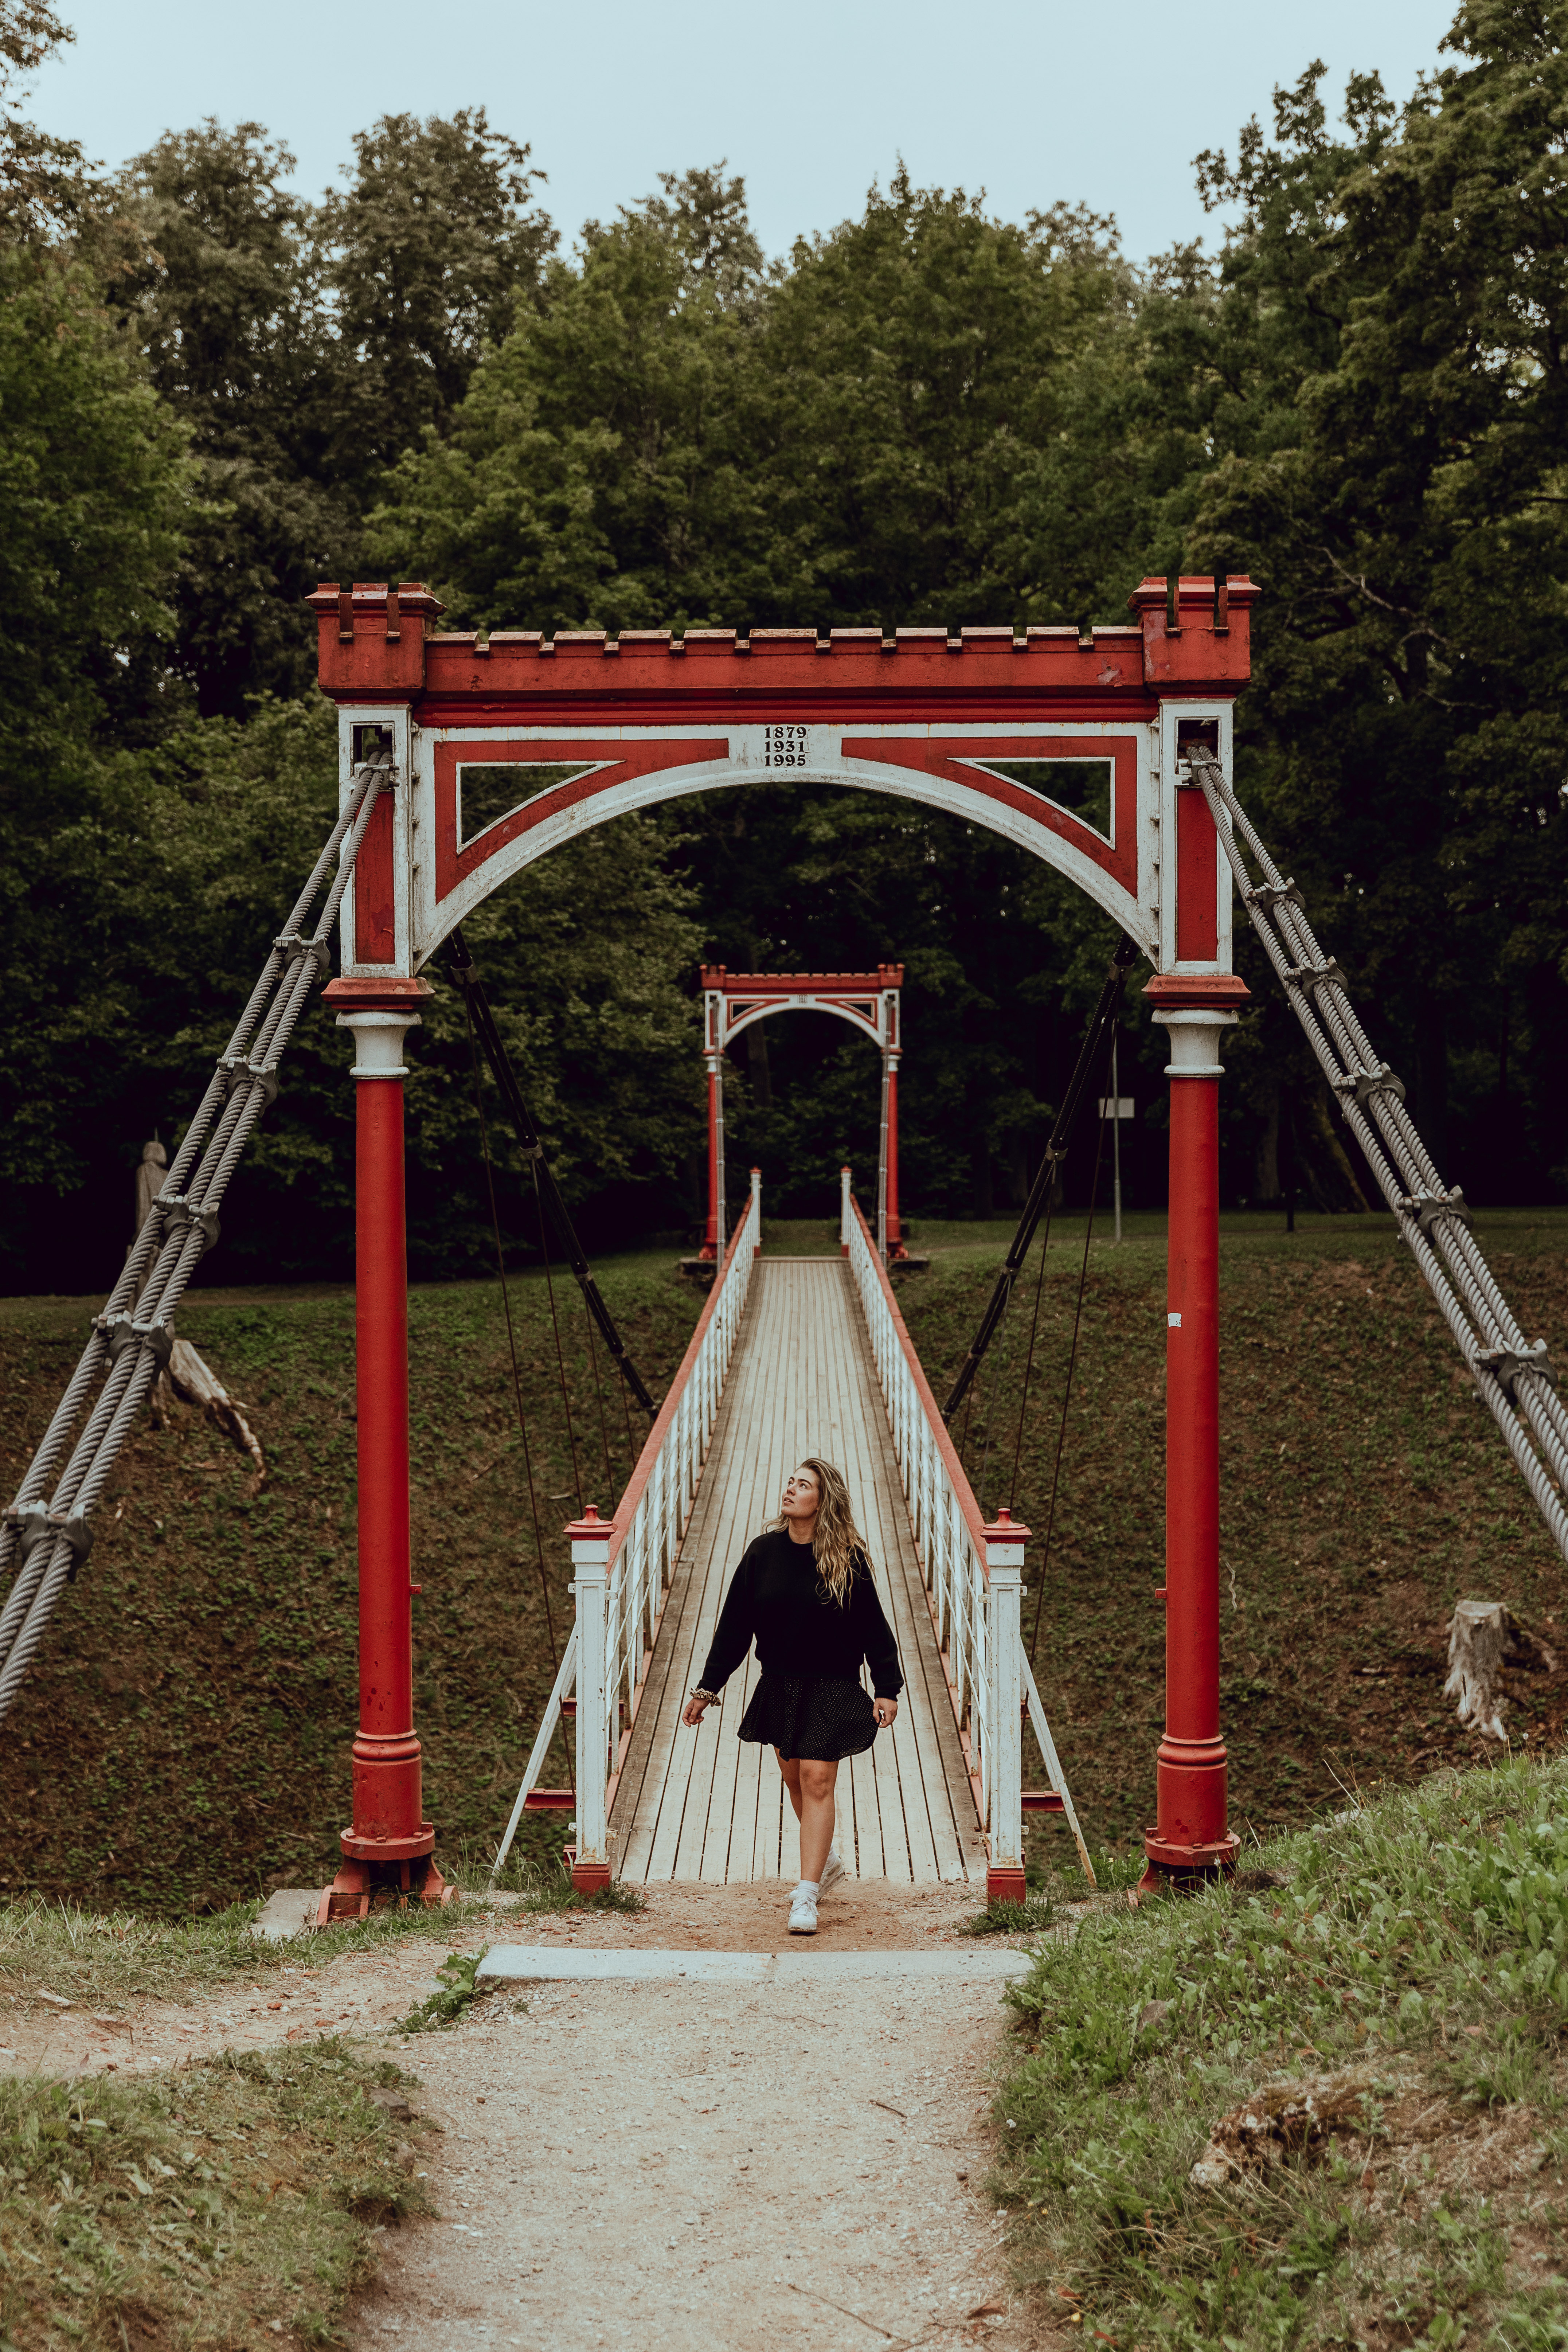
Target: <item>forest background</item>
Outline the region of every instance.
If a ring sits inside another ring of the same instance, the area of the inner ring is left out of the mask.
[[[108,1282],[121,1261],[142,1142],[174,1139],[335,807],[334,718],[314,688],[314,630],[300,601],[320,579],[423,577],[460,627],[1117,622],[1144,572],[1248,570],[1263,587],[1237,752],[1241,793],[1297,880],[1449,1178],[1487,1203],[1568,1192],[1568,817],[1564,808],[1568,5],[1485,0],[1460,8],[1436,69],[1403,101],[1355,77],[1331,117],[1318,64],[1196,170],[1205,198],[1235,215],[1217,253],[1184,247],[1136,266],[1109,220],[1049,187],[1022,224],[900,174],[838,228],[765,261],[724,163],[669,173],[655,194],[563,245],[526,146],[474,107],[447,119],[387,116],[360,133],[345,184],[312,204],[290,189],[291,157],[259,124],[180,129],[113,175],[28,120],[27,75],[66,32],[40,0],[0,0],[0,586],[6,687],[0,710],[0,1288],[79,1292]],[[801,783],[701,798],[605,828],[514,880],[468,928],[564,1188],[596,1247],[695,1229],[703,1135],[695,968],[906,967],[902,1188],[913,1215],[986,1215],[1021,1199],[1112,941],[1104,918],[1022,853],[935,813]],[[351,1263],[352,1099],[342,1042],[323,1012],[309,1020],[229,1208],[218,1279],[335,1277]],[[801,1017],[752,1031],[731,1087],[732,1171],[761,1161],[775,1212],[830,1216],[839,1162],[875,1173],[874,1058],[837,1024]],[[1246,937],[1239,956],[1256,999],[1226,1049],[1225,1197],[1362,1204],[1325,1094]],[[489,1230],[461,1017],[441,986],[410,1060],[411,1265],[425,1277],[480,1269]],[[1131,1200],[1160,1205],[1163,1041],[1131,1009],[1122,1047]]]

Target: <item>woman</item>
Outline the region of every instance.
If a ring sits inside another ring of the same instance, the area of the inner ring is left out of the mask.
[[[731,1581],[704,1670],[683,1710],[683,1722],[695,1728],[755,1639],[762,1674],[737,1732],[742,1741],[773,1743],[799,1822],[802,1877],[790,1901],[789,1933],[816,1934],[819,1897],[844,1872],[833,1844],[839,1759],[870,1748],[878,1729],[893,1724],[902,1683],[896,1640],[881,1608],[843,1475],[832,1464],[808,1456],[785,1483],[778,1519],[749,1546]],[[859,1679],[862,1660],[871,1668],[876,1701],[868,1700]]]

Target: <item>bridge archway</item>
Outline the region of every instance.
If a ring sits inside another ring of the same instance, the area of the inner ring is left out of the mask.
[[[595,824],[695,792],[808,780],[921,803],[998,833],[1065,876],[1112,917],[1155,967],[1145,992],[1171,1039],[1170,1302],[1167,1334],[1167,1726],[1157,1760],[1158,1822],[1145,1841],[1152,1864],[1179,1873],[1228,1860],[1238,1845],[1228,1831],[1218,1682],[1217,1036],[1247,992],[1231,972],[1231,884],[1206,797],[1186,773],[1184,743],[1201,740],[1229,779],[1232,703],[1249,676],[1250,582],[1198,576],[1142,582],[1130,599],[1135,625],[1101,629],[804,630],[440,634],[440,603],[420,583],[319,588],[320,683],[339,706],[344,795],[368,730],[391,751],[398,788],[375,803],[344,903],[342,971],[326,993],[355,1036],[361,1101],[359,1183],[361,1323],[402,1327],[395,1303],[404,1297],[400,1052],[427,988],[418,972],[449,929],[516,871]],[[385,1356],[382,1395],[361,1383],[361,1469],[391,1529],[381,1562],[362,1514],[362,1623],[405,1614],[407,1433],[406,1367],[395,1378]],[[418,1745],[411,1732],[356,1748],[355,1821],[343,1852],[377,1864],[392,1817],[418,1819]]]
[[[901,992],[904,966],[883,964],[874,971],[776,974],[730,972],[725,966],[703,965],[704,1055],[708,1076],[710,1201],[701,1258],[718,1264],[724,1253],[726,1209],[723,1063],[730,1043],[766,1017],[788,1011],[818,1011],[846,1021],[878,1047],[881,1065],[877,1218],[878,1251],[884,1265],[907,1259],[900,1216],[898,1167],[898,1074],[902,1050]]]

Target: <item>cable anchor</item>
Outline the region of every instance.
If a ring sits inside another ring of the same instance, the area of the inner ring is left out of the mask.
[[[1241,894],[1247,904],[1270,911],[1281,904],[1290,904],[1300,908],[1305,907],[1301,891],[1292,879],[1279,886],[1261,884],[1246,887]]]
[[[94,1325],[107,1340],[110,1360],[116,1360],[127,1348],[145,1342],[160,1370],[166,1369],[172,1356],[174,1336],[173,1322],[137,1321],[128,1313],[122,1312],[112,1317],[100,1316],[93,1318]]]
[[[197,1227],[204,1236],[203,1254],[217,1244],[221,1229],[216,1212],[194,1205],[184,1193],[160,1196],[156,1205],[163,1212],[164,1238],[183,1228]]]
[[[1406,1100],[1404,1082],[1386,1063],[1373,1072],[1359,1071],[1332,1080],[1334,1090],[1342,1097],[1352,1096],[1357,1106],[1363,1106],[1373,1094],[1387,1092],[1403,1104]],[[1347,1105],[1342,1101],[1342,1111]]]
[[[241,1055],[226,1055],[218,1059],[216,1066],[226,1076],[226,1095],[231,1096],[242,1085],[249,1082],[262,1087],[262,1108],[268,1108],[278,1096],[279,1086],[275,1066],[267,1062],[257,1062]]]
[[[1472,1223],[1471,1212],[1460,1188],[1456,1187],[1447,1193],[1400,1196],[1398,1206],[1415,1222],[1424,1237],[1430,1239],[1434,1224],[1441,1218],[1447,1218],[1468,1226]]]
[[[1475,1368],[1491,1372],[1511,1402],[1517,1402],[1517,1380],[1522,1372],[1534,1372],[1554,1389],[1558,1384],[1556,1373],[1551,1362],[1546,1341],[1542,1338],[1529,1348],[1518,1350],[1503,1348],[1477,1350],[1474,1360]]]
[[[1310,996],[1325,984],[1333,983],[1343,989],[1347,986],[1346,977],[1337,959],[1329,959],[1316,966],[1302,965],[1287,967],[1283,974],[1284,979]]]

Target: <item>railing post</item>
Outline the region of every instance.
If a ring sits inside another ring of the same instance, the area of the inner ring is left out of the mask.
[[[751,1170],[751,1190],[753,1222],[753,1234],[752,1252],[753,1257],[761,1255],[761,1204],[762,1173],[760,1168],[754,1167]]]
[[[988,1715],[984,1780],[989,1844],[987,1901],[1024,1902],[1026,1892],[1023,1845],[1021,1613],[1023,1564],[1029,1528],[1014,1524],[1004,1507],[995,1522],[986,1525]]]
[[[841,1168],[841,1254],[848,1256],[854,1211],[852,1191],[852,1171],[847,1165]]]
[[[575,1731],[576,1853],[572,1874],[574,1887],[590,1895],[609,1886],[606,1804],[611,1697],[606,1685],[606,1588],[609,1549],[614,1525],[600,1519],[595,1506],[588,1505],[582,1520],[570,1524],[565,1531],[571,1542],[577,1634],[577,1705]]]

